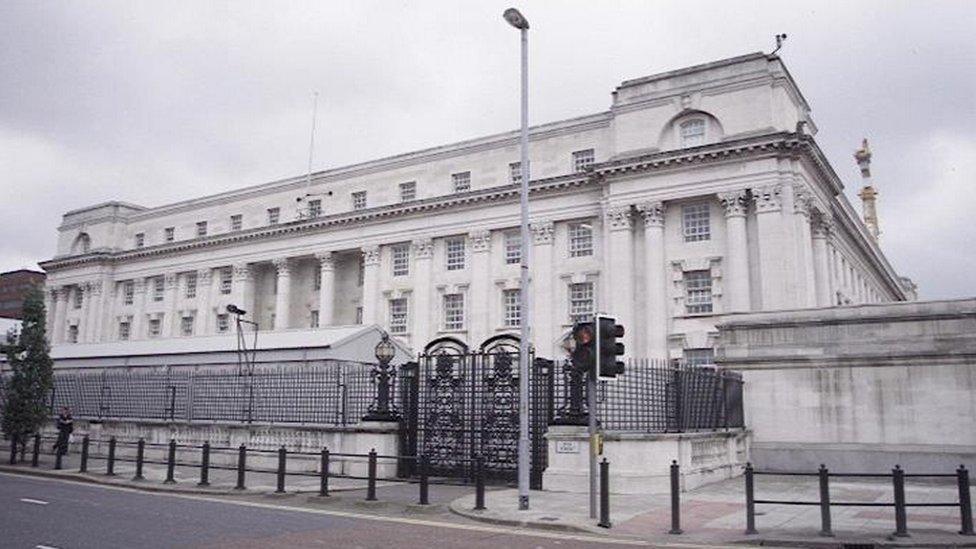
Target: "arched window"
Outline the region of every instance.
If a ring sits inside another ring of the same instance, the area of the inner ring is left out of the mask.
[[[706,132],[706,119],[696,117],[680,122],[679,129],[680,144],[681,148],[694,147],[704,144]]]
[[[72,254],[81,254],[89,252],[91,244],[91,239],[87,233],[81,232],[76,238],[72,246],[71,251]]]

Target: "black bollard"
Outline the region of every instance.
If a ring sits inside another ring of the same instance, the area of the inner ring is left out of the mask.
[[[320,477],[320,485],[319,496],[326,497],[324,496],[329,496],[328,477],[329,479],[329,462],[330,458],[328,448],[323,448],[321,452]]]
[[[285,482],[286,468],[287,450],[283,445],[279,448],[278,455],[277,478],[277,488],[275,492],[280,494],[285,493]]]
[[[894,495],[896,530],[893,536],[900,537],[908,537],[907,526],[904,485],[904,470],[897,464],[892,472]]]
[[[143,471],[144,458],[145,442],[143,438],[139,438],[137,445],[136,470],[133,480],[135,481],[144,480]]]
[[[475,486],[476,490],[475,495],[475,505],[474,510],[485,510],[485,490],[484,467],[483,459],[480,456],[475,459]]]
[[[16,464],[17,441],[15,435],[11,435],[10,439],[11,443],[10,450],[9,464],[12,465]]]
[[[751,463],[747,462],[744,475],[745,483],[746,511],[746,535],[752,535],[758,533],[755,527],[755,514],[754,491],[754,471]]]
[[[428,475],[428,462],[426,456],[419,456],[419,473],[420,477],[419,482],[419,505],[425,505],[429,504]]]
[[[116,444],[116,439],[113,435],[109,440],[109,451],[106,466],[106,476],[115,476],[114,468]]]
[[[55,470],[62,470],[62,461],[64,453],[62,447],[59,446],[55,453],[55,467],[54,465]]]
[[[829,471],[822,463],[818,471],[819,478],[820,498],[821,528],[819,535],[827,537],[832,537],[831,517],[829,485]]]
[[[670,469],[671,512],[671,528],[668,534],[679,535],[684,532],[680,526],[680,467],[676,460],[673,460]]]
[[[201,462],[200,477],[200,481],[198,482],[198,486],[205,487],[210,485],[209,480],[210,454],[210,446],[209,441],[205,441],[202,446]]]
[[[599,464],[600,466],[600,520],[597,525],[604,528],[611,528],[609,502],[609,463],[605,457]]]
[[[171,439],[168,449],[167,466],[167,476],[163,484],[175,484],[176,443],[175,439]]]
[[[375,449],[371,449],[368,455],[368,480],[366,500],[369,501],[376,501],[376,463],[377,455]]]
[[[80,462],[79,473],[86,473],[87,469],[89,450],[90,439],[88,433],[83,436]]]
[[[957,469],[957,479],[959,494],[959,498],[961,526],[960,534],[970,536],[974,535],[969,475],[968,471],[964,465],[960,465],[959,469]]]
[[[237,467],[237,483],[235,487],[236,490],[244,490],[245,488],[246,453],[246,446],[242,443],[239,447],[239,453]]]
[[[38,467],[40,448],[41,439],[40,434],[35,434],[34,439],[31,467]]]

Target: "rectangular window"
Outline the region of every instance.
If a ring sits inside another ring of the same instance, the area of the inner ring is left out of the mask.
[[[405,334],[407,331],[408,319],[407,298],[389,299],[389,327],[390,333],[397,334]]]
[[[206,221],[196,222],[196,237],[202,237],[207,235],[207,225],[208,225]]]
[[[125,281],[122,286],[123,300],[123,305],[132,305],[134,301],[134,281]]]
[[[399,184],[400,194],[400,198],[401,202],[411,201],[416,199],[416,182],[412,181],[411,182],[407,182]]]
[[[444,294],[444,331],[460,331],[464,329],[464,294]]]
[[[232,290],[232,272],[231,268],[221,268],[220,271],[220,293],[226,295],[230,294]]]
[[[143,248],[145,244],[145,234],[143,233],[137,233],[135,236],[135,247],[138,248]]]
[[[225,333],[229,331],[229,315],[226,313],[219,313],[216,317],[216,329],[217,333]]]
[[[514,231],[509,231],[504,234],[505,254],[505,264],[519,264],[521,261],[521,236],[520,232]]]
[[[190,316],[183,316],[181,320],[180,328],[182,336],[192,336],[193,334],[194,317]]]
[[[688,271],[684,273],[684,281],[686,293],[685,305],[687,314],[712,313],[712,282],[710,270],[700,270],[698,271]]]
[[[159,337],[161,333],[161,318],[151,318],[148,323],[147,332],[149,337],[152,338]]]
[[[705,120],[700,118],[696,118],[681,123],[679,127],[681,144],[682,147],[691,147],[704,144],[705,136]]]
[[[196,297],[197,291],[197,275],[194,271],[186,274],[185,298],[192,299]]]
[[[73,293],[73,309],[81,309],[83,304],[83,290],[79,287],[75,286]]]
[[[471,175],[469,171],[452,174],[453,189],[455,193],[460,193],[470,191]]]
[[[315,218],[320,216],[322,211],[320,199],[316,199],[308,201],[308,216],[311,218]]]
[[[319,310],[310,310],[310,328],[319,328]]]
[[[570,257],[593,256],[593,238],[591,225],[587,223],[571,223],[569,226],[569,236],[568,240]]]
[[[392,276],[396,277],[409,275],[409,261],[410,257],[409,252],[409,244],[405,243],[392,246]]]
[[[356,308],[355,319],[355,324],[360,325],[363,323],[363,308],[360,306]]]
[[[569,312],[571,323],[585,322],[591,322],[595,308],[594,303],[593,282],[585,282],[583,283],[573,283],[569,285]]]
[[[576,151],[572,153],[573,167],[573,171],[577,173],[585,171],[588,167],[594,163],[595,157],[594,149],[587,149],[585,150]]]
[[[78,343],[79,333],[79,329],[78,325],[70,325],[68,328],[68,343]]]
[[[354,210],[361,210],[367,207],[367,191],[358,191],[352,193],[352,204]]]
[[[520,290],[518,289],[503,290],[503,306],[504,316],[503,323],[505,327],[519,327],[520,323],[520,313],[521,311]]]
[[[231,215],[230,221],[231,231],[238,231],[242,229],[242,214]]]
[[[175,239],[175,227],[168,227],[164,229],[164,238],[165,242],[173,242]]]
[[[279,223],[280,217],[280,208],[276,207],[267,209],[267,217],[269,225],[275,225]]]
[[[708,203],[697,203],[682,206],[683,232],[685,242],[701,241],[710,239],[710,208]]]
[[[163,301],[164,297],[164,281],[163,277],[154,277],[153,280],[153,302],[159,302]]]
[[[124,341],[130,339],[131,331],[131,327],[130,322],[126,321],[120,321],[118,329],[119,331],[119,339]]]
[[[683,358],[686,365],[691,366],[703,366],[714,365],[714,350],[711,348],[697,348],[693,349],[683,349]]]
[[[446,270],[450,271],[455,270],[463,270],[465,267],[465,237],[453,237],[445,240],[446,250]]]
[[[513,184],[520,184],[522,179],[521,162],[513,162],[509,164],[510,174],[510,182]]]

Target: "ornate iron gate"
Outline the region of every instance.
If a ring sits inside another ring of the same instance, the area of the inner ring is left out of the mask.
[[[402,447],[407,454],[424,456],[429,460],[430,474],[459,478],[473,478],[474,459],[479,456],[483,461],[486,478],[498,481],[512,481],[516,479],[519,420],[519,404],[518,339],[511,336],[499,336],[488,340],[475,352],[459,341],[446,337],[430,343],[411,370],[403,372],[400,397],[403,414],[401,426]],[[551,369],[546,361],[532,361],[530,381],[530,425],[531,479],[534,488],[541,488],[542,473],[546,465],[545,429],[553,413]]]

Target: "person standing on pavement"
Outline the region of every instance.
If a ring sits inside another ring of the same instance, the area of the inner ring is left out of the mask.
[[[64,406],[57,419],[58,438],[54,449],[59,455],[63,455],[67,454],[68,450],[69,437],[73,431],[73,419],[69,408]]]

